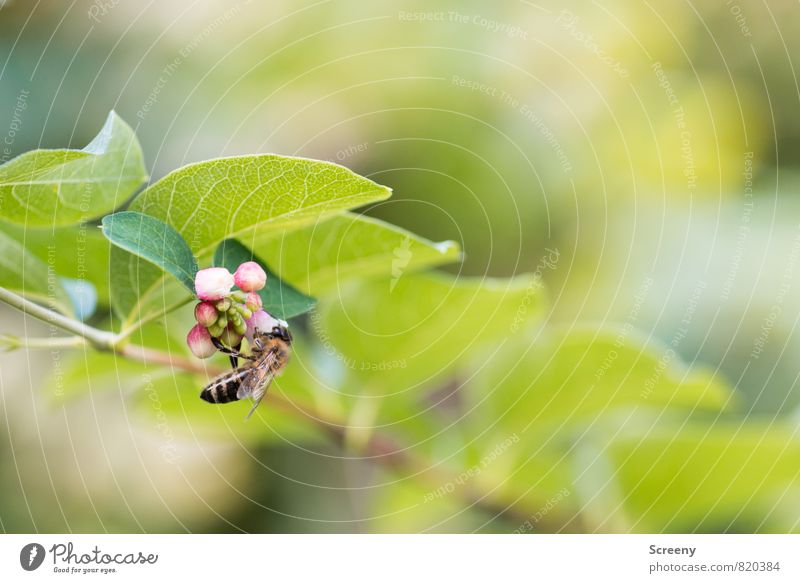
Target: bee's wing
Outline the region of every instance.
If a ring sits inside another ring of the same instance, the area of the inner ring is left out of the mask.
[[[265,395],[275,375],[271,371],[267,376],[267,377],[260,386],[256,388],[253,392],[252,396],[253,400],[253,405],[248,413],[244,419],[249,419],[252,415],[258,406]]]
[[[237,392],[237,398],[242,399],[248,397],[252,398],[254,402],[253,406],[245,419],[250,417],[260,403],[267,391],[275,375],[274,370],[277,363],[277,351],[271,351],[264,356],[264,358],[252,367],[250,376],[244,379]]]

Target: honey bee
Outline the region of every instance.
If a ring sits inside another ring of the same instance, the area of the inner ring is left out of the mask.
[[[217,339],[212,339],[217,349],[229,355],[234,369],[214,379],[200,392],[200,398],[210,403],[221,404],[240,400],[249,397],[253,399],[253,405],[245,419],[249,419],[265,395],[273,379],[283,371],[288,361],[291,350],[292,337],[285,322],[281,321],[268,332],[255,330],[250,354],[241,353],[238,349],[232,349],[224,345]],[[241,366],[237,366],[239,357],[247,361]]]

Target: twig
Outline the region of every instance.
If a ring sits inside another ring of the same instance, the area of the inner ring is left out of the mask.
[[[23,338],[8,334],[0,334],[0,345],[5,345],[5,349],[9,351],[21,348],[41,349],[64,348],[76,348],[86,344],[85,339],[79,336],[39,338],[33,338],[27,337]]]
[[[103,350],[112,349],[117,340],[115,333],[100,330],[41,306],[0,286],[0,300],[34,317],[85,339],[96,348]]]

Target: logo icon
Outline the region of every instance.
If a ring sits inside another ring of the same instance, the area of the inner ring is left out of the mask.
[[[37,543],[30,543],[23,547],[20,553],[20,563],[23,569],[27,571],[33,571],[40,567],[45,558],[45,550],[43,546]]]

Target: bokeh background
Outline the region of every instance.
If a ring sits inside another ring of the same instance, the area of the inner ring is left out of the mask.
[[[599,342],[607,355],[620,339],[639,339],[666,366],[701,372],[733,394],[724,413],[694,410],[665,423],[665,407],[603,410],[591,429],[572,436],[545,456],[539,455],[544,439],[524,436],[525,425],[496,425],[512,405],[468,420],[442,398],[426,422],[438,427],[434,447],[419,448],[427,468],[447,469],[452,480],[417,482],[414,471],[401,471],[279,422],[265,439],[243,440],[234,426],[199,432],[191,419],[163,426],[135,406],[141,372],[83,351],[18,350],[0,355],[0,528],[5,531],[230,532],[794,531],[800,528],[800,389],[800,280],[800,206],[797,201],[800,91],[795,63],[800,47],[800,8],[791,1],[580,2],[518,1],[357,2],[349,0],[213,2],[5,0],[0,9],[0,119],[5,159],[36,147],[85,146],[114,108],[139,135],[153,180],[188,162],[222,156],[266,152],[332,160],[395,190],[392,199],[365,212],[436,241],[455,240],[464,248],[464,261],[439,269],[458,277],[507,277],[538,270],[548,293],[540,330],[583,331],[583,340],[547,341],[575,354],[559,363],[560,382],[538,380],[538,388],[580,396],[592,383],[569,371],[604,366],[583,362]],[[537,333],[504,348],[511,362],[527,361],[508,389],[525,394],[537,367]],[[33,336],[45,328],[9,309],[1,310],[2,330]],[[636,354],[609,364],[637,395],[645,381],[625,376],[641,363]],[[388,432],[402,442],[418,430],[419,415],[405,414]],[[467,380],[455,377],[423,393],[456,395]],[[307,363],[319,342],[312,322],[304,322]],[[458,439],[478,448],[463,460],[454,455]],[[54,369],[64,390],[75,397],[53,399]],[[472,391],[491,394],[496,383],[486,380]],[[323,361],[330,387],[341,376]],[[101,248],[94,257],[101,272],[109,260]],[[518,416],[536,416],[534,400]],[[478,309],[459,316],[480,321]]]

